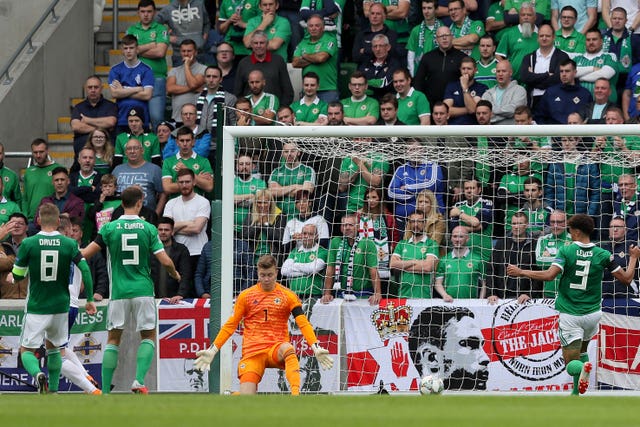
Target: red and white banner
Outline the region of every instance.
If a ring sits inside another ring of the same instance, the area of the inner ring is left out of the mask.
[[[173,306],[166,301],[160,300],[158,304],[158,391],[179,391],[208,392],[208,375],[192,368],[196,352],[209,346],[209,328],[210,306],[208,299],[195,299],[191,300],[183,300]]]
[[[304,302],[305,311],[312,309],[310,320],[322,345],[329,349],[336,363],[331,371],[322,371],[293,321],[290,326],[292,341],[300,358],[302,391],[330,392],[342,390],[377,392],[381,384],[389,391],[417,390],[417,379],[428,373],[439,374],[451,389],[519,391],[572,390],[572,379],[566,374],[557,332],[557,314],[550,299],[535,300],[523,305],[510,300],[489,306],[485,300],[458,300],[451,304],[445,304],[440,300],[390,299],[372,307],[364,300],[346,303],[339,299],[327,304]],[[178,305],[159,304],[158,391],[208,391],[208,377],[192,369],[195,352],[208,346],[209,300],[187,300]],[[634,323],[620,328],[616,333],[614,344],[606,345],[605,360],[598,365],[599,380],[604,366],[616,375],[616,369],[623,371],[622,360],[635,370],[639,369],[635,357],[640,340],[640,318],[626,320]],[[268,369],[258,389],[263,392],[288,392],[288,385],[283,371]],[[233,366],[233,390],[238,390],[237,367],[241,354],[242,328],[232,336]],[[595,339],[589,348],[590,360],[597,360]],[[609,340],[607,321],[604,317],[601,338]],[[340,384],[340,372],[346,372],[346,384]],[[640,381],[627,388],[640,389]],[[627,337],[628,345],[621,342],[623,336]],[[595,369],[590,384],[595,384]],[[617,347],[613,354],[609,350],[613,345]]]
[[[417,379],[429,373],[439,375],[449,389],[514,391],[521,390],[572,390],[572,378],[566,374],[557,331],[557,313],[553,308],[553,300],[536,300],[524,305],[510,300],[497,305],[489,305],[485,300],[458,300],[448,305],[439,300],[415,300],[393,299],[383,301],[375,308],[362,301],[342,304],[347,366],[347,389],[357,391],[377,391],[381,382],[388,391],[417,390]],[[595,341],[589,348],[590,360],[595,360]]]
[[[631,313],[616,314],[615,310],[607,311],[605,307],[601,321],[599,339],[598,381],[614,387],[640,390],[640,317]]]

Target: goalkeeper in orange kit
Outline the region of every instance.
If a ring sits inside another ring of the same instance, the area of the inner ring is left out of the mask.
[[[328,351],[318,345],[318,340],[311,325],[303,312],[301,302],[295,293],[277,282],[277,261],[272,255],[264,255],[257,261],[258,283],[242,292],[236,300],[234,312],[221,329],[210,347],[196,353],[197,357],[194,367],[202,372],[208,370],[213,359],[221,347],[233,334],[241,321],[245,321],[242,348],[242,357],[238,365],[238,375],[240,382],[240,394],[255,394],[266,368],[284,369],[292,395],[298,395],[300,390],[300,371],[299,362],[289,338],[288,323],[289,316],[293,315],[297,324],[306,340],[310,345],[322,369],[331,369],[333,362]]]

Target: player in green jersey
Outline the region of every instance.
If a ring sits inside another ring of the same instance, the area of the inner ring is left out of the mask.
[[[626,270],[615,262],[613,256],[610,252],[591,243],[590,236],[595,226],[593,219],[585,214],[576,214],[569,219],[568,226],[573,244],[560,248],[551,266],[543,271],[523,270],[513,265],[507,265],[507,275],[514,277],[527,277],[531,279],[549,281],[560,275],[560,281],[555,307],[559,314],[559,334],[567,373],[574,377],[573,395],[582,394],[587,390],[589,382],[589,374],[593,366],[588,360],[587,346],[598,331],[598,326],[601,315],[602,283],[604,269],[608,269],[617,280],[628,285],[632,279],[640,252],[640,247],[631,246],[629,264]]]
[[[167,270],[170,276],[180,282],[180,276],[172,261],[166,253],[155,226],[141,219],[138,215],[143,205],[144,195],[140,187],[135,185],[125,189],[122,193],[122,205],[124,209],[124,215],[117,219],[104,225],[100,230],[97,238],[82,251],[88,259],[104,248],[107,249],[110,277],[110,298],[107,317],[108,341],[105,347],[102,365],[103,394],[109,393],[114,372],[117,366],[119,347],[127,315],[130,311],[142,339],[137,354],[136,378],[131,388],[134,393],[148,394],[148,390],[144,383],[144,378],[154,359],[156,332],[156,310],[154,296],[154,284],[151,279],[149,254],[153,253],[159,261]]]
[[[86,312],[91,315],[96,314],[96,308],[93,302],[93,282],[89,267],[79,251],[77,242],[60,234],[58,230],[60,212],[56,206],[50,203],[45,203],[39,209],[38,221],[42,230],[34,236],[26,238],[20,246],[12,272],[14,280],[19,281],[29,274],[29,290],[25,318],[21,334],[20,353],[22,362],[27,372],[36,379],[38,389],[41,394],[58,391],[64,346],[68,339],[68,316],[70,304],[69,281],[71,261],[80,268],[87,296]],[[46,376],[40,369],[40,365],[35,353],[44,340],[47,351],[47,363],[49,374],[48,385]]]

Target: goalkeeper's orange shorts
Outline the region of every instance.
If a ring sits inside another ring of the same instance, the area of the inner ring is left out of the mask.
[[[258,384],[261,380],[266,368],[272,368],[285,369],[285,362],[278,360],[278,350],[283,343],[277,343],[269,348],[245,358],[241,359],[238,365],[238,377],[241,383],[253,383]]]

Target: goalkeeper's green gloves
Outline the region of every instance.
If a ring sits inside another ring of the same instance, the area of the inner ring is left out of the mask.
[[[194,368],[202,372],[206,372],[210,370],[210,366],[215,356],[219,350],[213,343],[208,349],[196,352],[197,358],[194,363]]]
[[[332,369],[334,361],[329,355],[329,351],[319,346],[316,341],[311,347],[317,360],[322,368],[322,369],[327,370]]]

